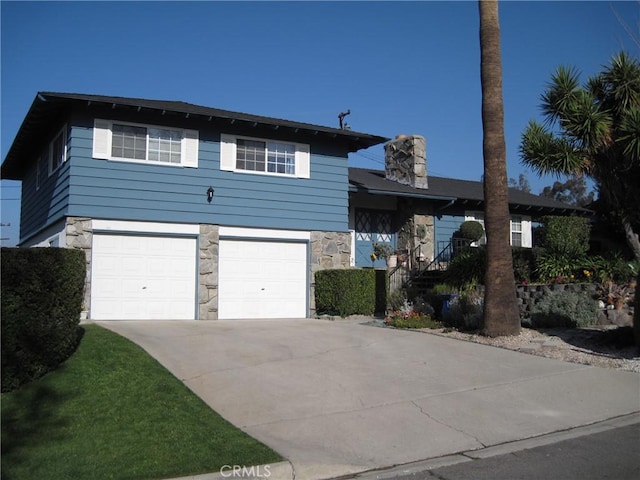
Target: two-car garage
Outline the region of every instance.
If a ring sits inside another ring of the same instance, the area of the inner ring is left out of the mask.
[[[148,232],[124,232],[119,228],[110,228],[106,231],[97,231],[94,225],[91,261],[91,298],[90,315],[93,320],[197,319],[200,287],[198,234],[191,228],[178,232],[154,232],[151,227]],[[229,233],[243,237],[221,237],[218,247],[218,319],[292,318],[306,317],[308,310],[308,242],[303,235],[287,235],[293,238],[258,238],[258,231],[225,229]]]

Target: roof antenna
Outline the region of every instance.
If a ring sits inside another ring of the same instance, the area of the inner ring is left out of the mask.
[[[348,124],[344,123],[344,117],[345,117],[351,113],[349,108],[346,112],[342,112],[338,115],[339,121],[340,129],[346,130],[350,130],[350,126]]]

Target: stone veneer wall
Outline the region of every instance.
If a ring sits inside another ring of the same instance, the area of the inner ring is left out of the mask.
[[[65,229],[66,241],[66,247],[83,250],[86,258],[86,272],[84,296],[83,305],[87,311],[90,307],[91,281],[91,254],[93,230],[92,229],[92,221],[90,218],[78,217],[67,217]]]
[[[200,230],[199,253],[199,279],[198,283],[199,317],[200,320],[218,320],[218,285],[219,281],[218,272],[219,236],[219,227],[216,225],[200,224]]]
[[[422,244],[421,250],[425,257],[425,262],[430,262],[437,253],[435,250],[435,238],[434,217],[430,215],[415,214],[413,217],[415,232],[415,246]],[[425,235],[421,238],[418,234],[419,227],[424,227],[425,231]]]
[[[584,292],[593,297],[596,293],[598,285],[594,284],[577,284],[552,284],[516,285],[516,291],[517,301],[519,308],[521,318],[530,318],[533,307],[541,301],[546,296],[553,291],[564,291],[572,293],[580,293]],[[480,294],[484,295],[484,285],[476,287]]]
[[[597,284],[554,284],[550,285],[518,285],[516,288],[517,299],[521,318],[528,318],[533,307],[552,291],[564,291],[574,293],[579,293],[586,292],[589,296],[594,296],[597,288]]]
[[[416,188],[423,189],[428,189],[426,159],[426,141],[424,137],[419,135],[415,135],[405,136],[401,135],[385,145],[385,177],[390,180]]]
[[[350,268],[351,244],[351,234],[342,232],[332,232],[312,231],[311,236],[310,294],[310,313],[312,317],[315,313],[315,273],[320,270],[331,269]]]

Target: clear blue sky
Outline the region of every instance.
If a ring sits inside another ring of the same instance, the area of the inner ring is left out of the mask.
[[[403,133],[426,136],[428,171],[434,175],[479,180],[483,172],[480,80],[479,76],[478,3],[474,2],[1,2],[1,148],[3,160],[37,91],[73,92],[185,101],[202,105],[336,127],[338,113],[350,108],[352,114],[346,118],[353,130],[390,137]],[[598,71],[621,48],[638,56],[640,2],[501,2],[500,9],[502,36],[506,141],[509,176],[526,173],[536,194],[554,178],[539,179],[521,166],[518,151],[520,135],[529,119],[539,117],[539,97],[552,72],[561,64],[575,65],[587,76]],[[2,181],[1,221],[12,225],[2,229],[3,245],[12,245],[18,240],[20,191],[18,182]],[[382,145],[350,156],[350,166],[383,168],[383,150]],[[628,34],[616,13],[631,30]]]

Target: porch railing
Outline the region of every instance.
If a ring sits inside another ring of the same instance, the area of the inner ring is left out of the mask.
[[[429,262],[428,257],[424,255],[421,243],[417,246],[406,256],[406,260],[402,261],[399,260],[395,268],[389,270],[389,283],[390,291],[394,291],[411,285],[415,280],[420,278],[426,271],[445,271],[449,264],[456,254],[469,251],[470,247],[470,242],[465,239],[453,238],[449,241],[442,241],[438,242],[438,254]]]

